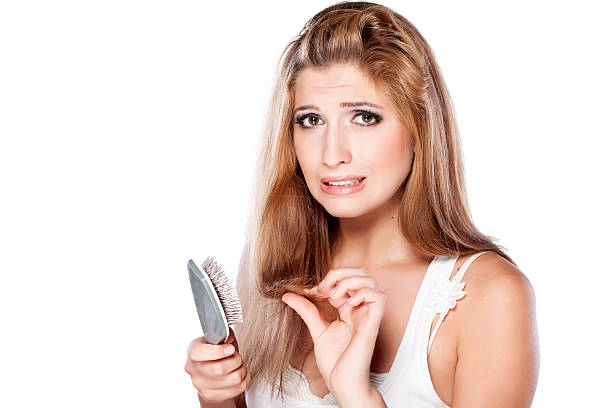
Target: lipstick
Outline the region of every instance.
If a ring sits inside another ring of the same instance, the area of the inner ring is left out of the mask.
[[[322,179],[320,185],[322,191],[328,194],[337,195],[346,195],[355,193],[363,189],[367,181],[367,177],[352,175],[346,175],[348,176],[334,177],[326,177]],[[331,185],[327,183],[332,182],[348,181],[349,180],[354,180],[359,182],[357,183],[351,183],[343,185]]]

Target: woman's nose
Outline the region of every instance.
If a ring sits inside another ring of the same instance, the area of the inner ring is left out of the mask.
[[[347,163],[351,161],[350,145],[348,136],[339,125],[331,125],[326,128],[324,138],[323,155],[322,160],[325,165],[330,166],[335,166],[342,162]]]

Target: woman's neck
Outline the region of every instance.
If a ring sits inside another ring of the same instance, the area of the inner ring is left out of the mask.
[[[377,209],[359,217],[349,218],[339,218],[338,240],[337,247],[333,257],[333,268],[346,267],[362,267],[368,269],[374,269],[379,266],[399,262],[411,264],[424,262],[426,257],[417,251],[405,238],[399,229],[398,220],[399,198],[395,198]]]

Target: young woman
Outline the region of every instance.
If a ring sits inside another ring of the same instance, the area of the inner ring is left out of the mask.
[[[237,282],[245,319],[229,340],[231,356],[222,354],[226,345],[206,345],[201,337],[192,341],[185,369],[191,376],[202,406],[295,407],[339,406],[346,407],[529,407],[535,391],[539,365],[534,293],[531,284],[506,253],[473,225],[466,200],[460,145],[449,95],[430,47],[414,26],[402,16],[384,6],[363,2],[338,3],[316,14],[284,51],[269,113],[269,124],[259,162],[261,177]]]

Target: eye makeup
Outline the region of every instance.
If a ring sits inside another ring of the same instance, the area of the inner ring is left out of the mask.
[[[362,122],[366,124],[362,124],[356,123],[360,126],[365,127],[375,126],[382,121],[382,117],[379,115],[369,110],[355,110],[353,118],[360,116],[369,116],[375,120],[372,122]],[[298,116],[292,120],[292,124],[299,124],[303,129],[307,129],[312,128],[318,125],[310,125],[308,126],[304,124],[304,121],[312,117],[320,119],[320,115],[310,112]]]

